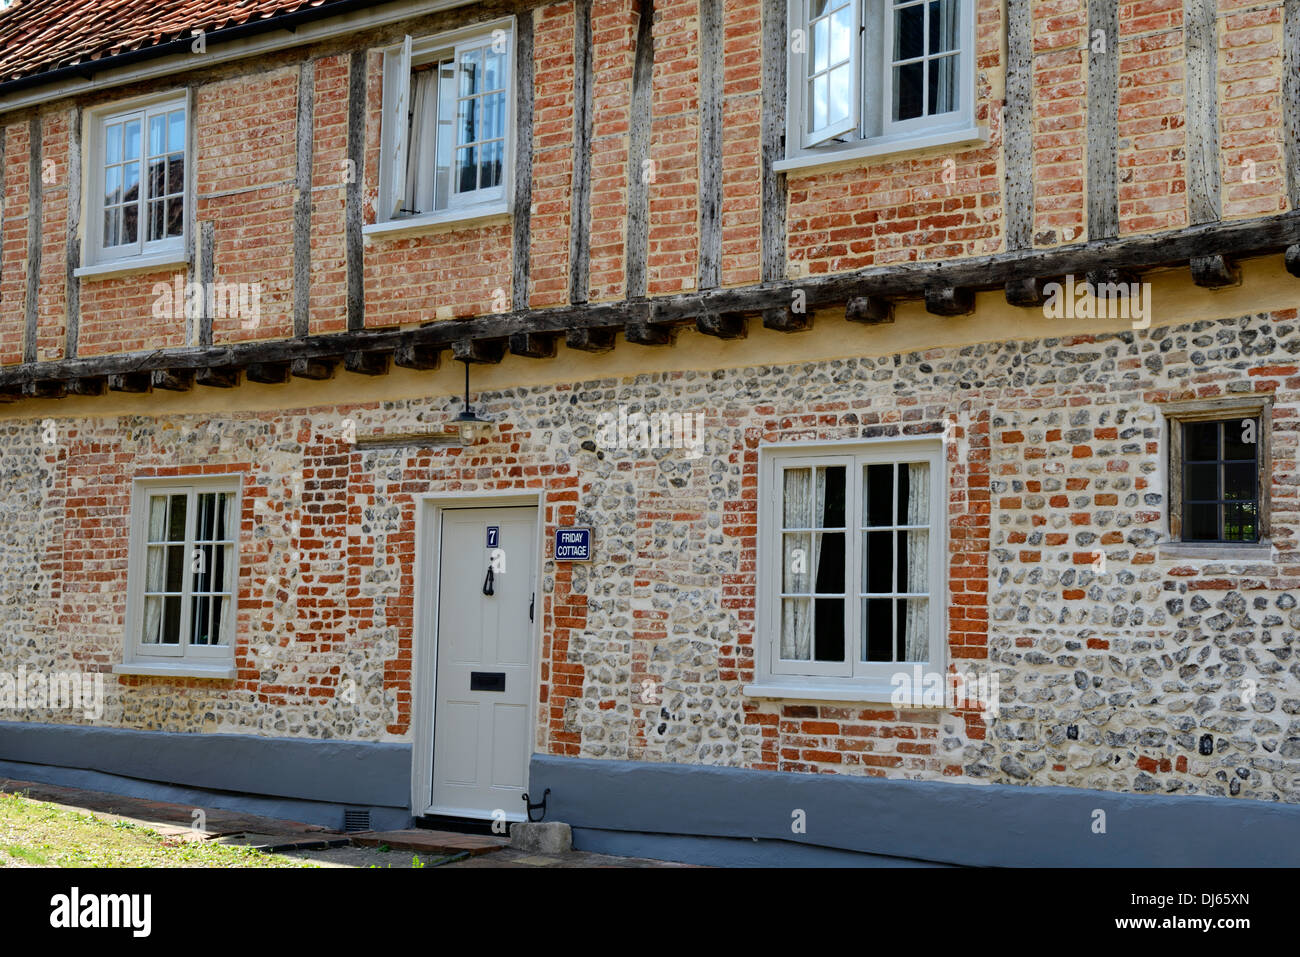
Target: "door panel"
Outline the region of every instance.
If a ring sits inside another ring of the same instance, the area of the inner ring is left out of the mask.
[[[532,723],[534,626],[528,615],[536,579],[536,507],[521,508],[464,508],[443,510],[439,566],[436,677],[432,795],[432,812],[488,818],[499,808],[512,820],[524,819],[522,795],[526,789]],[[487,547],[489,525],[499,529],[497,551]],[[492,595],[483,594],[489,565],[493,566]]]

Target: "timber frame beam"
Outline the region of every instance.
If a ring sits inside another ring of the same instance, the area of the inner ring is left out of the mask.
[[[1284,253],[1287,270],[1300,277],[1300,211],[1264,218],[1196,226],[1174,234],[1134,236],[1040,250],[1017,250],[968,259],[913,263],[735,288],[720,288],[653,299],[523,310],[454,321],[438,321],[407,329],[359,329],[341,333],[214,346],[23,363],[0,369],[0,401],[102,393],[105,381],[110,391],[146,392],[153,388],[182,391],[198,385],[231,387],[243,376],[253,382],[282,383],[293,377],[329,379],[339,365],[352,374],[383,375],[394,365],[418,369],[437,369],[441,352],[450,350],[457,361],[498,363],[507,349],[514,355],[541,358],[553,355],[555,339],[563,335],[568,347],[599,353],[614,348],[617,332],[646,347],[672,346],[679,325],[728,339],[744,336],[749,317],[769,328],[794,333],[810,327],[813,309],[843,308],[848,321],[874,323],[892,320],[892,304],[901,300],[924,300],[932,313],[956,317],[968,312],[975,291],[999,290],[1012,305],[1032,308],[1041,304],[1043,285],[1069,275],[1105,281],[1133,281],[1147,270],[1185,266],[1198,286],[1232,284],[1239,259]]]

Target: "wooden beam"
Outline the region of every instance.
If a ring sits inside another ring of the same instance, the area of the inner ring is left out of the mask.
[[[344,354],[344,368],[350,372],[373,376],[388,374],[390,366],[390,354],[386,352],[368,351],[355,351]]]
[[[195,370],[191,369],[159,369],[151,371],[151,384],[154,388],[179,392],[189,391],[194,386]]]
[[[236,368],[225,368],[212,367],[197,370],[194,381],[196,385],[220,388],[232,388],[239,385],[240,378],[240,370]]]
[[[785,158],[785,142],[787,130],[787,73],[789,42],[787,0],[763,0],[760,14],[761,30],[760,118],[761,142],[761,279],[765,282],[783,281],[786,277],[787,233],[786,213],[787,205],[786,174],[775,169],[775,164]]]
[[[652,84],[654,60],[654,0],[640,0],[633,67],[628,139],[627,219],[625,250],[625,277],[626,295],[630,298],[645,297],[647,289],[647,269],[649,226],[649,185],[653,172],[650,150],[652,119]]]
[[[66,385],[61,380],[35,380],[24,384],[22,394],[23,398],[63,398],[67,393]]]
[[[1292,209],[1300,209],[1300,0],[1283,0],[1282,97],[1281,110],[1283,121],[1283,135],[1281,141],[1284,159],[1283,166],[1286,172],[1287,193]]]
[[[974,295],[971,289],[957,286],[934,285],[925,287],[924,295],[927,312],[942,316],[956,316],[970,314],[974,309]]]
[[[398,347],[393,353],[393,363],[399,367],[423,371],[439,369],[441,349],[436,347],[422,346],[411,344],[407,344]]]
[[[698,178],[698,288],[705,289],[718,287],[721,276],[723,177],[724,152],[723,147],[723,37],[724,25],[723,0],[698,0],[698,14],[696,35],[698,56]]]
[[[512,309],[527,310],[530,285],[531,253],[531,212],[534,104],[534,57],[533,12],[525,9],[516,17],[514,44],[514,81],[516,101],[512,118],[514,127],[513,201],[512,208]],[[432,369],[437,367],[437,354]]]
[[[1217,117],[1218,89],[1217,75],[1218,37],[1217,0],[1183,0],[1183,15],[1186,136],[1186,185],[1189,220],[1194,224],[1218,221],[1221,217],[1220,148]]]
[[[611,351],[615,345],[615,330],[610,328],[595,328],[587,327],[567,330],[565,340],[566,346],[571,349],[595,353],[601,353]]]
[[[328,380],[334,376],[338,362],[337,356],[326,356],[324,357],[294,359],[290,365],[290,374],[295,377],[318,381]]]
[[[796,312],[788,307],[768,307],[762,310],[762,323],[764,327],[772,330],[787,333],[792,333],[806,331],[812,328],[813,316],[810,311]]]
[[[1043,288],[1049,283],[1047,279],[1039,277],[1032,277],[1008,280],[1003,287],[1006,300],[1010,305],[1021,307],[1037,307],[1043,305],[1048,298]]]
[[[1086,178],[1088,239],[1109,239],[1118,236],[1118,171],[1117,167],[1119,63],[1120,57],[1119,0],[1087,0],[1087,96],[1086,127],[1087,157]]]
[[[67,387],[69,394],[83,396],[100,396],[105,394],[107,390],[107,382],[105,377],[98,376],[74,378],[68,380]]]
[[[586,303],[589,297],[591,198],[591,149],[593,134],[593,0],[574,0],[573,93],[573,147],[570,155],[570,186],[569,298],[571,303]]]
[[[247,379],[252,382],[267,384],[283,384],[289,382],[290,370],[288,362],[255,362],[247,366],[245,373]]]
[[[500,340],[462,339],[452,342],[453,357],[457,361],[479,364],[493,364],[501,362],[505,351],[505,342]]]
[[[556,336],[552,334],[521,332],[509,336],[509,351],[515,355],[532,358],[553,358],[556,354]]]
[[[894,308],[893,303],[883,298],[870,296],[859,296],[849,300],[845,308],[845,318],[849,321],[867,324],[881,324],[894,322]]]
[[[650,346],[659,346],[672,345],[675,339],[676,330],[673,326],[637,321],[627,323],[624,329],[624,337],[627,342]]]
[[[748,322],[746,316],[741,313],[721,313],[699,315],[695,321],[696,328],[700,333],[723,339],[746,339]]]
[[[1033,25],[1030,10],[1031,0],[1007,0],[1007,64],[1005,78],[1006,93],[1000,119],[1004,143],[1006,242],[1009,249],[1031,248],[1034,211],[1033,144]],[[997,109],[996,101],[989,109]]]
[[[1190,260],[1190,269],[1194,283],[1200,287],[1217,288],[1239,284],[1241,280],[1240,269],[1229,259],[1221,255],[1213,255],[1204,257],[1195,257]]]
[[[1095,288],[1104,285],[1119,285],[1126,289],[1138,281],[1137,275],[1131,271],[1116,267],[1107,266],[1089,270],[1086,274],[1086,281]]]
[[[1289,273],[1300,278],[1300,244],[1296,244],[1288,247],[1285,252],[1284,257],[1285,265]]]
[[[146,371],[128,372],[107,375],[107,386],[109,390],[127,393],[143,393],[151,391],[152,379],[151,373]]]

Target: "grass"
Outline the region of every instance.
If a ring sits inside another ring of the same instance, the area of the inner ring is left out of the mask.
[[[234,868],[313,867],[312,862],[265,854],[251,848],[215,844],[210,841],[186,841],[129,821],[107,821],[53,804],[31,800],[19,794],[0,793],[0,865],[13,864],[48,867],[229,867]]]

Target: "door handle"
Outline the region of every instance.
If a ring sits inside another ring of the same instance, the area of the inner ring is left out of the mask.
[[[494,573],[493,568],[489,564],[482,589],[482,594],[486,596],[490,596],[494,595]]]

